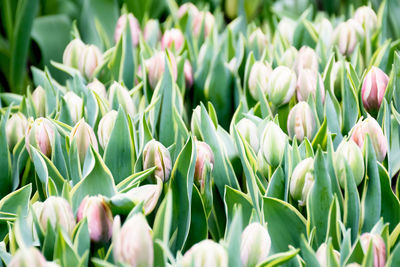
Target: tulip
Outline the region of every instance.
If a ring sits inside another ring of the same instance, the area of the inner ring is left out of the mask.
[[[261,145],[262,153],[268,164],[275,168],[275,167],[279,166],[283,158],[286,145],[288,142],[286,134],[282,131],[280,127],[273,122],[269,121],[265,127],[262,138]]]
[[[182,32],[181,31],[181,30],[173,28],[175,29],[166,30],[161,40],[161,48],[162,50],[167,49],[165,48],[171,49],[174,44],[174,46],[176,51],[179,51],[182,47],[184,43],[184,37]]]
[[[25,136],[25,142],[27,151],[30,153],[30,145],[41,151],[45,156],[50,157],[52,153],[52,146],[54,142],[54,134],[55,129],[52,123],[48,119],[44,118],[39,118],[34,121],[31,120],[28,124]]]
[[[190,61],[186,59],[184,64],[184,68],[185,84],[186,88],[191,88],[193,84],[193,72],[192,67]]]
[[[319,262],[320,266],[324,267],[325,266],[329,266],[328,262],[328,248],[326,243],[322,243],[324,244],[321,244],[316,253],[316,257],[318,262]],[[340,261],[340,254],[338,251],[334,250],[333,249],[333,253],[337,263],[341,262]]]
[[[131,36],[131,40],[134,46],[138,45],[141,31],[140,29],[140,25],[138,21],[134,16],[134,15],[130,13],[128,14],[124,14],[120,16],[117,22],[114,34],[114,40],[117,44],[120,39],[122,34],[125,30],[126,25],[128,20],[130,29]]]
[[[295,70],[297,75],[299,75],[302,69],[309,69],[313,71],[318,72],[318,57],[315,51],[311,48],[307,46],[303,46],[299,51],[296,58],[294,65]]]
[[[340,23],[336,28],[333,34],[333,42],[338,46],[340,54],[347,55],[351,55],[364,33],[362,27],[355,19],[351,19],[347,21]]]
[[[241,237],[240,254],[241,261],[243,266],[255,266],[260,263],[267,259],[271,246],[271,240],[267,229],[257,222],[258,223],[252,223],[247,226],[242,233]]]
[[[46,267],[48,266],[45,258],[37,248],[33,247],[25,248],[27,247],[21,247],[11,259],[11,260],[8,265],[10,267]]]
[[[95,73],[96,68],[103,64],[103,58],[102,54],[98,48],[94,45],[89,45],[85,47],[85,48],[82,52],[81,56],[80,57],[78,66],[79,70],[83,75],[90,80],[91,80]]]
[[[252,96],[254,99],[258,99],[258,91],[257,86],[260,86],[261,91],[265,94],[267,91],[268,79],[272,71],[272,70],[270,66],[266,61],[265,63],[261,61],[256,61],[253,65],[251,69],[248,81],[249,91]]]
[[[297,49],[295,47],[291,46],[287,49],[286,49],[282,56],[279,58],[277,58],[279,65],[285,66],[291,68],[293,67],[297,57],[298,53]]]
[[[110,86],[109,91],[109,102],[111,107],[118,107],[118,105],[121,105],[122,107],[126,112],[128,114],[132,117],[135,115],[135,107],[133,103],[133,101],[130,95],[128,90],[118,82],[114,81],[112,85]]]
[[[172,165],[170,154],[167,148],[159,142],[153,139],[154,140],[149,141],[144,148],[143,153],[143,169],[147,169],[149,168],[156,167],[154,174],[154,178],[159,177],[164,182],[168,181],[171,173]]]
[[[210,168],[210,172],[213,168],[214,162],[214,156],[213,152],[208,144],[204,142],[198,141],[196,139],[195,143],[196,147],[196,155],[197,155],[195,164],[195,168],[194,179],[200,183],[202,189],[204,187],[206,171],[205,173],[205,167],[206,163]]]
[[[364,165],[363,156],[361,150],[353,140],[343,141],[339,146],[336,151],[334,155],[334,167],[336,175],[339,179],[340,184],[342,188],[345,188],[345,179],[344,181],[345,173],[345,162],[348,163],[352,172],[354,180],[357,186],[360,184],[363,179],[364,175]]]
[[[202,107],[198,106],[193,110],[191,121],[191,131],[194,135],[195,137],[200,138],[202,137],[201,130],[201,108]]]
[[[192,246],[184,255],[182,261],[182,267],[228,267],[228,256],[226,251],[223,246],[211,240],[204,240]]]
[[[335,62],[333,65],[331,72],[330,77],[331,84],[330,85],[335,95],[339,99],[341,99],[342,78],[343,76],[343,79],[346,79],[347,75],[348,62],[339,62]]]
[[[151,88],[155,89],[155,88],[158,83],[162,78],[164,74],[165,68],[166,53],[164,52],[156,52],[150,59],[146,60],[145,64],[147,69],[148,78]],[[171,68],[173,80],[174,78],[175,82],[177,78],[177,65],[174,57],[173,54],[170,54],[170,61],[172,69]]]
[[[249,39],[249,44],[252,44],[256,46],[260,55],[261,55],[264,50],[265,49],[266,49],[268,43],[268,39],[266,35],[264,34],[260,28],[258,28],[250,34]]]
[[[20,112],[19,112],[12,115],[11,116],[7,121],[6,126],[6,132],[7,142],[10,150],[12,151],[15,146],[19,141],[25,137],[26,127],[27,129],[28,122],[25,116]]]
[[[64,198],[60,197],[51,196],[45,200],[43,204],[41,212],[39,217],[39,221],[42,228],[45,232],[47,231],[48,221],[53,229],[58,225],[62,227],[70,236],[74,230],[75,224],[75,218],[70,205]]]
[[[107,99],[107,96],[106,89],[103,83],[102,83],[98,80],[95,78],[92,82],[87,85],[88,89],[89,89],[94,92],[103,99]]]
[[[131,266],[144,267],[152,267],[154,261],[152,231],[145,218],[141,213],[139,213],[126,220],[121,229],[119,226],[119,219],[115,220],[113,234],[113,245],[114,261],[127,264]]]
[[[290,181],[290,193],[293,199],[298,202],[300,206],[306,206],[307,197],[314,182],[314,163],[313,158],[307,158],[298,163],[293,172]]]
[[[365,254],[366,253],[367,253],[369,246],[372,245],[374,260],[374,267],[384,267],[386,263],[386,248],[385,243],[383,239],[380,235],[368,233],[365,233],[360,236],[360,243]]]
[[[242,136],[250,145],[256,153],[258,152],[259,148],[259,140],[257,127],[255,123],[249,119],[245,118],[243,118],[238,122],[236,126],[238,131]]]
[[[319,87],[322,101],[324,101],[325,95],[325,90],[323,82],[320,74],[310,69],[302,69],[299,74],[297,82],[297,97],[298,101],[307,101],[308,98],[310,94],[314,97],[314,100],[316,98],[316,94],[317,86]],[[317,84],[317,80],[318,82],[318,86]]]
[[[85,44],[79,39],[73,39],[67,46],[64,51],[63,56],[63,64],[70,67],[78,69],[79,60],[82,52],[85,48]]]
[[[75,93],[71,91],[66,93],[63,97],[67,105],[72,121],[73,124],[75,124],[82,118],[83,114],[83,109],[84,107],[82,98],[75,94]]]
[[[385,137],[381,128],[377,121],[373,117],[369,117],[363,121],[359,121],[353,128],[351,138],[361,149],[363,149],[366,136],[368,134],[372,142],[376,155],[377,161],[382,162],[386,156],[387,151],[388,149],[388,145],[386,137]]]
[[[100,121],[98,127],[98,136],[99,142],[102,148],[105,149],[108,143],[115,124],[115,122],[117,118],[118,112],[114,110],[111,110],[111,111],[104,115],[102,119]]]
[[[267,86],[267,93],[269,101],[276,107],[283,105],[288,103],[292,97],[295,91],[296,87],[296,74],[292,70],[287,67],[283,66],[279,66],[273,70],[269,78]]]
[[[384,97],[388,82],[389,82],[389,77],[380,69],[376,67],[372,67],[368,72],[364,79],[362,86],[362,93],[361,91],[363,106],[369,111],[375,111],[379,110],[381,104]]]
[[[85,218],[87,218],[89,233],[91,241],[97,243],[105,243],[109,241],[112,235],[113,218],[111,210],[105,202],[103,197],[99,196],[86,196],[82,201],[78,209],[77,214],[77,220],[78,222]]]
[[[316,29],[319,35],[319,37],[322,41],[326,48],[330,46],[333,32],[333,28],[331,23],[328,19],[324,18],[323,19],[319,21],[320,22],[316,25]]]
[[[33,91],[32,96],[32,100],[35,110],[37,118],[38,117],[42,117],[46,116],[46,93],[44,89],[40,86],[39,86]]]
[[[362,25],[366,31],[373,32],[378,28],[378,21],[377,16],[373,9],[371,7],[365,6],[360,6],[356,11],[354,15],[354,19]]]
[[[308,103],[303,101],[301,101],[294,106],[290,111],[288,116],[287,125],[288,132],[291,139],[295,138],[299,141],[303,141],[305,137],[306,138],[311,141],[315,133],[316,129],[316,125],[314,115]]]
[[[98,147],[97,140],[92,128],[91,129],[90,125],[85,122],[82,118],[74,127],[71,131],[70,136],[70,142],[71,146],[74,141],[76,142],[79,159],[82,166],[84,162],[90,145],[97,151],[98,151]]]
[[[148,43],[155,44],[160,40],[161,36],[160,25],[158,21],[159,20],[151,19],[147,21],[147,22],[144,29],[144,40]]]
[[[214,27],[215,22],[215,18],[214,17],[211,13],[207,11],[208,12],[200,12],[195,15],[193,22],[193,33],[195,37],[199,37],[200,34],[204,24],[204,37],[207,37],[211,32]]]
[[[286,17],[283,17],[280,21],[277,27],[277,31],[276,32],[280,34],[289,44],[292,44],[293,42],[293,38],[295,30],[297,25],[295,21]]]
[[[195,17],[199,12],[199,11],[195,5],[189,2],[187,2],[180,6],[178,10],[177,15],[179,19],[181,18],[187,13],[191,16]]]

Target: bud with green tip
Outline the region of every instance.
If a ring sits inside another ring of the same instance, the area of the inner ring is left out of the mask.
[[[74,127],[71,131],[70,136],[70,144],[72,144],[75,140],[79,157],[79,159],[82,166],[84,162],[90,145],[97,151],[98,151],[98,145],[96,137],[93,130],[90,125],[85,122],[82,118]]]
[[[386,91],[387,86],[389,81],[389,77],[382,70],[377,67],[373,66],[368,72],[364,79],[361,92],[362,100],[364,107],[369,111],[378,111],[380,107]]]
[[[12,258],[8,266],[11,267],[48,267],[47,262],[45,258],[37,248],[33,247],[25,248],[27,247],[21,247]]]
[[[115,107],[114,102],[116,102],[120,105],[121,105],[124,110],[132,117],[135,115],[135,107],[134,105],[131,97],[128,90],[119,83],[114,81],[112,85],[110,86],[109,91],[109,102],[111,107]]]
[[[207,143],[195,140],[196,150],[196,159],[195,168],[194,179],[200,183],[202,189],[203,187],[204,189],[205,177],[206,173],[205,170],[206,164],[210,167],[210,171],[212,171],[214,163],[214,155],[210,147]]]
[[[256,153],[258,152],[259,148],[259,142],[258,131],[257,127],[255,123],[249,119],[245,118],[242,118],[236,125],[238,131],[241,135],[251,146]]]
[[[82,52],[85,48],[85,44],[79,39],[75,39],[71,41],[70,42],[65,49],[63,55],[63,64],[70,67],[78,69],[79,60]]]
[[[224,247],[214,241],[210,240],[204,240],[194,245],[185,253],[183,257],[182,262],[183,267],[228,267],[228,256],[226,251]]]
[[[46,113],[46,100],[47,96],[46,95],[46,91],[40,86],[38,86],[32,93],[32,100],[35,110],[36,116],[39,117],[45,117]]]
[[[102,148],[105,149],[108,143],[115,124],[115,122],[117,118],[118,112],[114,110],[111,110],[111,111],[104,115],[102,119],[100,121],[98,127],[98,136],[99,142]]]
[[[73,92],[69,91],[63,97],[67,105],[70,115],[73,124],[75,124],[82,118],[83,114],[83,102],[82,98],[77,95]]]
[[[307,158],[298,163],[293,172],[292,176],[290,180],[290,193],[293,199],[298,202],[300,206],[306,206],[307,197],[314,182],[314,162],[313,158]]]
[[[324,244],[321,244],[316,253],[316,257],[318,262],[319,262],[320,266],[329,266],[328,262],[328,247],[326,243],[322,243]],[[333,250],[333,254],[336,260],[336,264],[340,262],[340,254],[337,250]]]
[[[240,254],[241,260],[243,266],[255,266],[260,263],[264,261],[268,256],[269,252],[271,248],[271,240],[267,229],[257,222],[249,224],[242,233],[241,238]]]
[[[358,8],[357,9],[354,15],[354,19],[361,24],[366,31],[373,32],[378,28],[378,19],[376,14],[372,8],[368,6],[362,6]]]
[[[272,71],[272,70],[268,62],[256,61],[253,65],[251,69],[248,81],[249,91],[250,93],[254,99],[258,99],[258,90],[257,86],[260,86],[261,91],[265,94],[267,91],[268,79]]]
[[[360,236],[360,243],[365,254],[366,253],[367,253],[369,246],[372,245],[374,260],[374,267],[384,267],[386,263],[386,247],[385,243],[383,239],[380,235],[368,233],[365,233]]]
[[[264,34],[260,28],[258,28],[250,34],[249,39],[249,44],[250,44],[256,47],[260,55],[266,48],[268,43],[268,39],[266,35]]]
[[[360,40],[364,34],[362,27],[359,22],[353,19],[349,19],[348,21],[340,23],[336,28],[333,34],[333,42],[338,46],[340,54],[347,55],[351,55],[353,52],[357,44]]]
[[[144,34],[144,39],[147,43],[151,43],[155,44],[156,43],[160,40],[161,36],[160,25],[158,21],[159,20],[151,19],[147,21],[145,26],[143,36]]]
[[[315,51],[311,48],[307,46],[303,46],[299,51],[296,58],[294,65],[295,70],[297,75],[299,75],[301,70],[305,69],[309,69],[313,71],[318,72],[318,57]]]
[[[316,28],[317,31],[319,35],[319,38],[325,46],[326,47],[330,47],[331,43],[332,36],[333,32],[333,27],[331,23],[328,19],[324,18],[317,23]]]
[[[316,96],[317,87],[319,87],[322,101],[324,101],[325,95],[325,90],[321,75],[313,70],[309,69],[302,69],[299,73],[297,83],[297,97],[298,101],[307,101],[308,98],[311,94],[315,100]]]
[[[280,165],[284,155],[286,144],[287,146],[288,140],[286,135],[278,125],[271,121],[270,120],[265,127],[262,138],[261,145],[261,149],[264,157],[268,163],[270,165],[275,168]]]
[[[160,178],[164,182],[168,181],[171,173],[172,165],[170,154],[167,148],[159,142],[153,139],[153,140],[149,141],[144,148],[143,153],[143,169],[147,169],[149,168],[156,167],[154,175]]]
[[[288,103],[292,97],[295,91],[296,87],[296,74],[289,68],[285,66],[279,66],[274,69],[270,75],[267,86],[267,90],[268,100],[276,107],[283,105]]]
[[[298,54],[298,52],[296,48],[292,46],[291,46],[287,49],[286,49],[281,57],[277,58],[277,60],[279,63],[279,65],[285,66],[291,68],[293,68]]]
[[[83,50],[78,63],[78,68],[81,73],[88,79],[91,80],[95,74],[95,70],[103,63],[103,56],[99,49],[94,45],[89,45],[87,46],[86,46],[84,50]]]
[[[363,179],[364,175],[364,164],[362,152],[361,150],[353,140],[343,141],[338,147],[334,155],[334,167],[336,175],[339,179],[340,184],[342,188],[345,188],[345,183],[346,167],[345,162],[348,163],[352,172],[355,183],[358,186]]]
[[[92,82],[87,85],[88,89],[89,89],[94,92],[103,99],[107,99],[107,96],[106,89],[103,83],[102,83],[98,80],[95,78]]]
[[[166,69],[165,62],[166,64],[166,57],[167,57],[165,52],[157,52],[150,58],[145,61],[145,63],[147,71],[148,78],[151,88],[155,89],[155,88],[158,83],[162,78]],[[177,77],[177,65],[175,59],[175,58],[171,52],[170,57],[170,61],[172,69],[171,68],[173,80],[176,81]]]
[[[55,228],[57,224],[63,228],[70,236],[74,230],[75,224],[75,218],[70,205],[65,198],[59,197],[51,196],[44,201],[40,215],[39,220],[42,229],[46,232],[49,221],[51,226],[51,227]]]
[[[52,123],[48,119],[44,118],[39,118],[34,121],[30,120],[28,124],[25,136],[25,143],[27,151],[31,154],[30,151],[30,147],[31,145],[42,152],[45,156],[50,157],[52,153],[52,148],[54,141],[55,129]]]
[[[125,30],[125,29],[127,22],[129,23],[131,38],[132,43],[134,46],[138,45],[141,31],[140,29],[140,25],[138,21],[132,13],[128,13],[130,14],[124,14],[120,16],[116,24],[116,26],[114,34],[114,40],[117,44],[120,39],[122,34]]]
[[[313,113],[308,103],[303,101],[301,101],[294,106],[290,111],[288,116],[287,125],[288,132],[291,139],[295,138],[299,141],[303,141],[306,136],[308,140],[312,140],[315,133],[316,127],[315,118]]]
[[[26,118],[21,112],[18,112],[14,114],[7,120],[6,126],[6,130],[7,142],[10,150],[12,151],[15,146],[19,141],[25,137],[26,130],[28,123],[27,119]]]

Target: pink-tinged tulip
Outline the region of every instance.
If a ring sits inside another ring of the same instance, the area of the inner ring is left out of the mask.
[[[267,92],[268,100],[274,105],[272,106],[278,107],[282,105],[287,104],[293,96],[296,88],[296,74],[292,70],[287,67],[283,66],[279,66],[273,70],[270,75],[267,86]]]
[[[87,85],[87,86],[90,90],[94,92],[103,99],[107,99],[107,96],[106,89],[103,83],[102,83],[98,80],[95,78],[92,82]]]
[[[348,21],[340,23],[336,28],[333,35],[333,39],[334,43],[338,46],[340,53],[344,55],[351,55],[360,39],[364,34],[362,27],[359,22],[353,19],[348,20]]]
[[[15,146],[19,141],[25,137],[26,130],[28,123],[28,122],[25,116],[20,112],[14,114],[7,120],[6,127],[6,132],[7,142],[10,150],[12,151]]]
[[[184,255],[182,259],[182,266],[185,267],[228,267],[228,256],[226,251],[224,247],[214,241],[210,240],[204,240],[192,246]]]
[[[47,229],[48,221],[53,229],[58,225],[62,227],[67,233],[71,235],[74,229],[75,225],[75,218],[70,205],[65,198],[59,197],[51,196],[44,201],[40,215],[39,221],[42,228],[45,233]]]
[[[256,153],[258,152],[259,148],[259,140],[257,127],[255,123],[249,119],[245,118],[242,118],[236,125],[238,131],[241,135],[250,145]]]
[[[372,117],[368,117],[366,120],[360,121],[353,127],[352,132],[351,138],[362,150],[365,142],[366,135],[368,134],[372,142],[376,154],[376,158],[380,163],[385,159],[388,148],[387,140],[380,126],[376,120]]]
[[[10,267],[47,267],[48,265],[45,258],[37,248],[33,247],[20,247],[16,253],[12,258],[8,265]]]
[[[373,32],[374,31],[378,28],[378,19],[376,14],[372,8],[367,6],[360,6],[356,11],[354,15],[354,19],[360,23],[364,28],[367,31]]]
[[[296,58],[294,65],[295,70],[297,75],[299,75],[302,69],[309,69],[315,72],[318,72],[318,57],[315,51],[311,48],[307,46],[303,46],[299,51]]]
[[[326,243],[322,243],[324,244],[321,244],[316,253],[316,257],[318,262],[319,262],[320,266],[329,266],[328,262],[328,247]],[[333,249],[333,254],[337,264],[340,262],[340,254],[338,251],[334,250]]]
[[[85,218],[87,218],[88,227],[91,241],[97,243],[106,243],[111,238],[112,234],[113,218],[111,210],[105,202],[103,197],[99,196],[86,196],[82,201],[79,207],[77,214],[77,220],[78,222]]]
[[[132,43],[134,46],[138,45],[141,31],[139,22],[138,21],[134,16],[134,15],[130,13],[128,14],[124,14],[120,16],[117,22],[114,34],[114,40],[116,44],[120,40],[121,36],[124,31],[128,20],[130,29]]]
[[[214,163],[214,155],[210,147],[207,143],[195,140],[196,147],[196,151],[197,153],[195,167],[194,179],[200,183],[202,189],[203,188],[204,188],[205,179],[206,171],[205,173],[205,168],[206,164],[210,167],[209,171],[212,171]]]
[[[152,231],[145,218],[140,212],[125,221],[124,225],[120,229],[120,221],[118,216],[114,221],[113,234],[113,247],[114,259],[116,262],[128,264],[129,266],[142,267],[140,266],[152,267],[154,261]]]
[[[84,76],[90,80],[92,79],[95,73],[96,68],[100,66],[103,62],[103,56],[99,49],[94,45],[89,45],[85,47],[85,48],[82,52],[79,61],[78,66],[79,70]]]
[[[389,77],[380,69],[376,67],[372,67],[368,72],[364,79],[362,87],[362,101],[365,108],[369,111],[375,111],[379,110],[381,104],[384,97],[388,82],[389,82]]]
[[[158,21],[159,20],[151,19],[149,20],[148,20],[145,26],[143,36],[144,34],[144,40],[147,42],[156,44],[160,39],[161,37],[160,25]]]
[[[117,118],[118,112],[114,110],[111,110],[111,111],[104,115],[102,119],[100,121],[98,127],[98,136],[99,142],[102,148],[105,149],[108,143],[115,124],[115,122]]]
[[[98,151],[98,145],[96,137],[93,130],[90,125],[85,122],[82,118],[74,127],[71,131],[70,136],[70,142],[71,146],[74,141],[76,142],[79,159],[82,166],[84,162],[90,145],[97,151]]]
[[[32,93],[32,101],[34,106],[35,112],[37,117],[45,117],[46,115],[46,91],[40,86],[38,86]]]
[[[199,11],[195,5],[189,2],[187,2],[180,6],[177,13],[178,18],[181,18],[187,13],[191,16],[195,17],[199,12]]]
[[[64,51],[63,56],[63,64],[73,68],[78,68],[79,60],[81,56],[82,50],[83,52],[85,48],[85,44],[79,39],[73,39],[67,46]]]
[[[52,148],[54,141],[54,134],[55,129],[52,123],[47,119],[42,117],[35,120],[35,121],[31,120],[28,124],[26,131],[25,138],[26,149],[30,154],[30,145],[41,151],[45,156],[50,157],[52,153]]]
[[[151,88],[155,89],[155,88],[157,84],[162,78],[164,74],[164,72],[166,68],[165,64],[166,58],[166,53],[164,52],[156,52],[152,57],[147,60],[146,60],[145,64],[147,69],[148,78]],[[177,65],[175,59],[175,58],[171,52],[170,57],[170,61],[172,69],[171,68],[173,80],[174,78],[175,82],[177,78]]]
[[[360,236],[360,243],[363,249],[364,253],[367,253],[369,246],[372,245],[374,260],[374,267],[384,267],[386,263],[386,248],[385,243],[383,239],[380,235],[368,233],[365,233]]]
[[[212,13],[208,12],[200,12],[194,17],[193,24],[193,33],[195,37],[199,37],[204,25],[204,37],[206,37],[210,34],[214,27],[215,23],[215,19]]]
[[[314,162],[313,158],[306,158],[296,165],[291,177],[290,182],[290,193],[293,199],[298,202],[300,206],[306,206],[307,197],[313,185],[314,181]]]
[[[135,107],[133,103],[133,101],[130,95],[128,90],[118,82],[114,81],[112,85],[110,86],[109,91],[109,100],[110,106],[115,108],[115,106],[114,102],[118,103],[117,108],[119,104],[125,111],[128,114],[132,117],[135,115]]]
[[[75,124],[82,118],[83,114],[83,109],[84,107],[82,98],[77,95],[73,92],[69,91],[63,97],[67,105],[70,115],[73,124]]]
[[[259,223],[255,222],[250,224],[246,227],[242,233],[241,237],[240,254],[241,261],[243,266],[256,266],[260,263],[267,259],[269,253],[271,248],[271,240],[268,232],[266,228]]]
[[[184,70],[185,82],[186,88],[191,88],[193,84],[193,72],[192,67],[190,61],[186,59],[184,65]]]
[[[161,41],[161,49],[163,50],[169,48],[167,49],[171,49],[174,44],[174,46],[176,51],[180,51],[184,43],[184,37],[182,32],[178,29],[169,29],[171,30],[166,30],[163,35]]]
[[[153,140],[149,141],[144,148],[143,153],[143,169],[147,169],[149,168],[156,167],[154,175],[160,178],[164,182],[168,181],[171,173],[172,165],[170,154],[167,148],[159,142],[153,139]]]
[[[291,139],[295,138],[301,142],[306,138],[311,141],[315,133],[316,129],[316,125],[314,115],[308,103],[303,101],[301,101],[294,106],[290,111],[288,116],[287,125],[288,132]]]
[[[307,101],[308,98],[311,94],[316,100],[316,94],[317,86],[319,87],[320,91],[320,95],[323,102],[324,102],[325,94],[325,90],[323,82],[320,74],[317,72],[311,69],[301,69],[299,75],[298,74],[297,85],[297,97],[298,101]],[[318,86],[317,84],[318,81]]]
[[[258,91],[257,87],[259,86],[261,90],[264,94],[266,94],[268,87],[268,80],[270,75],[272,71],[272,69],[268,62],[256,61],[253,65],[251,69],[248,81],[249,91],[253,98],[255,99],[259,99],[258,95]]]

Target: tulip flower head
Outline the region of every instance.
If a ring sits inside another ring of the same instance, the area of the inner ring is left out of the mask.
[[[28,121],[24,115],[20,112],[18,112],[11,115],[11,117],[7,120],[6,127],[6,131],[7,141],[10,151],[12,151],[16,144],[25,137],[26,129],[28,125]]]
[[[389,81],[389,77],[380,69],[376,67],[372,67],[368,72],[363,81],[361,94],[362,96],[362,101],[365,108],[369,111],[377,111],[380,107],[385,94],[386,89]]]
[[[374,259],[374,267],[384,267],[386,263],[386,247],[385,243],[383,239],[380,235],[368,233],[365,233],[360,236],[360,243],[365,254],[367,252],[370,245],[372,246]]]
[[[182,266],[185,267],[228,267],[228,256],[226,250],[219,244],[214,241],[210,240],[204,240],[192,246],[184,255],[182,261]]]
[[[135,46],[137,46],[139,42],[140,33],[141,33],[140,25],[137,19],[135,18],[133,14],[129,13],[130,14],[124,14],[120,16],[117,22],[114,34],[114,40],[117,44],[120,39],[122,34],[125,30],[128,21],[129,24],[132,43]]]
[[[40,224],[45,233],[47,229],[48,221],[53,229],[58,225],[62,227],[70,236],[74,230],[75,224],[75,218],[70,205],[64,198],[60,197],[51,196],[44,201],[43,204],[39,219]]]
[[[290,110],[287,122],[287,127],[290,138],[295,138],[299,141],[303,141],[307,137],[311,142],[316,130],[316,124],[315,120],[314,115],[308,103],[303,101],[298,103]]]
[[[306,158],[296,165],[291,177],[290,182],[290,193],[293,199],[298,202],[300,206],[305,206],[307,199],[309,193],[313,185],[314,181],[314,162],[313,158]]]
[[[241,238],[240,254],[241,260],[243,266],[255,266],[260,263],[267,259],[269,253],[271,248],[271,239],[268,232],[266,228],[259,223],[257,221],[256,223],[252,223],[247,226],[242,233]]]
[[[168,181],[171,173],[172,165],[170,154],[167,148],[159,142],[153,139],[146,144],[143,151],[143,169],[147,169],[149,168],[156,167],[154,175],[160,178],[164,182]]]

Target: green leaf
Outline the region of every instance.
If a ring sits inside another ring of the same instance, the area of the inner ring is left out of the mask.
[[[320,265],[316,257],[316,255],[315,253],[308,242],[307,241],[304,235],[302,235],[301,238],[301,243],[300,245],[302,257],[305,262],[307,266],[315,267],[319,267]]]
[[[327,142],[328,133],[327,120],[329,118],[325,117],[323,122],[320,128],[314,138],[312,142],[312,146],[315,152],[315,150],[317,150],[319,144],[322,148],[326,148]]]
[[[351,229],[351,239],[354,243],[358,235],[360,223],[360,199],[354,179],[352,171],[346,161],[345,166],[346,166],[345,173],[345,187],[344,189],[345,195],[344,216],[343,214],[344,221],[343,221],[346,227]]]
[[[241,237],[243,226],[242,210],[242,206],[239,204],[235,204],[234,208],[234,214],[235,214],[231,224],[227,232],[227,236],[226,241],[228,245],[227,252],[228,250],[228,258],[229,266],[233,267],[238,266],[236,267],[241,267],[240,251],[241,241]]]
[[[240,191],[230,187],[226,185],[224,201],[225,207],[225,211],[227,218],[227,229],[230,229],[232,223],[235,215],[235,206],[240,205],[242,208],[242,225],[248,225],[250,221],[253,210],[253,206],[250,199],[247,195]]]
[[[387,262],[387,266],[400,266],[400,242],[394,249],[391,253],[389,258]]]
[[[356,122],[358,117],[359,112],[358,107],[357,97],[353,83],[351,79],[350,73],[346,70],[345,76],[343,80],[343,84],[344,84],[342,91],[343,109],[343,133],[348,133],[352,128]]]
[[[281,266],[286,263],[292,259],[299,253],[300,249],[292,249],[286,252],[277,253],[268,257],[265,261],[257,265],[257,267],[266,267]]]
[[[328,228],[326,234],[326,240],[332,239],[332,244],[335,249],[340,249],[341,235],[339,224],[341,220],[340,213],[340,208],[339,206],[337,197],[334,197],[331,204],[329,212],[328,223]]]
[[[10,109],[8,109],[6,114],[2,116],[0,127],[0,169],[2,170],[0,173],[0,199],[6,195],[12,190],[11,161],[11,157],[7,141],[6,125],[9,115]]]
[[[284,200],[285,196],[286,187],[285,184],[285,176],[281,166],[279,166],[275,171],[272,176],[270,180],[270,182],[267,189],[266,196],[276,198],[283,200]]]
[[[64,237],[62,231],[60,227],[58,227],[57,235],[55,244],[54,249],[54,258],[59,259],[60,259],[62,266],[78,266],[79,261],[79,257],[76,252],[73,248],[69,241],[67,243],[68,238]]]

